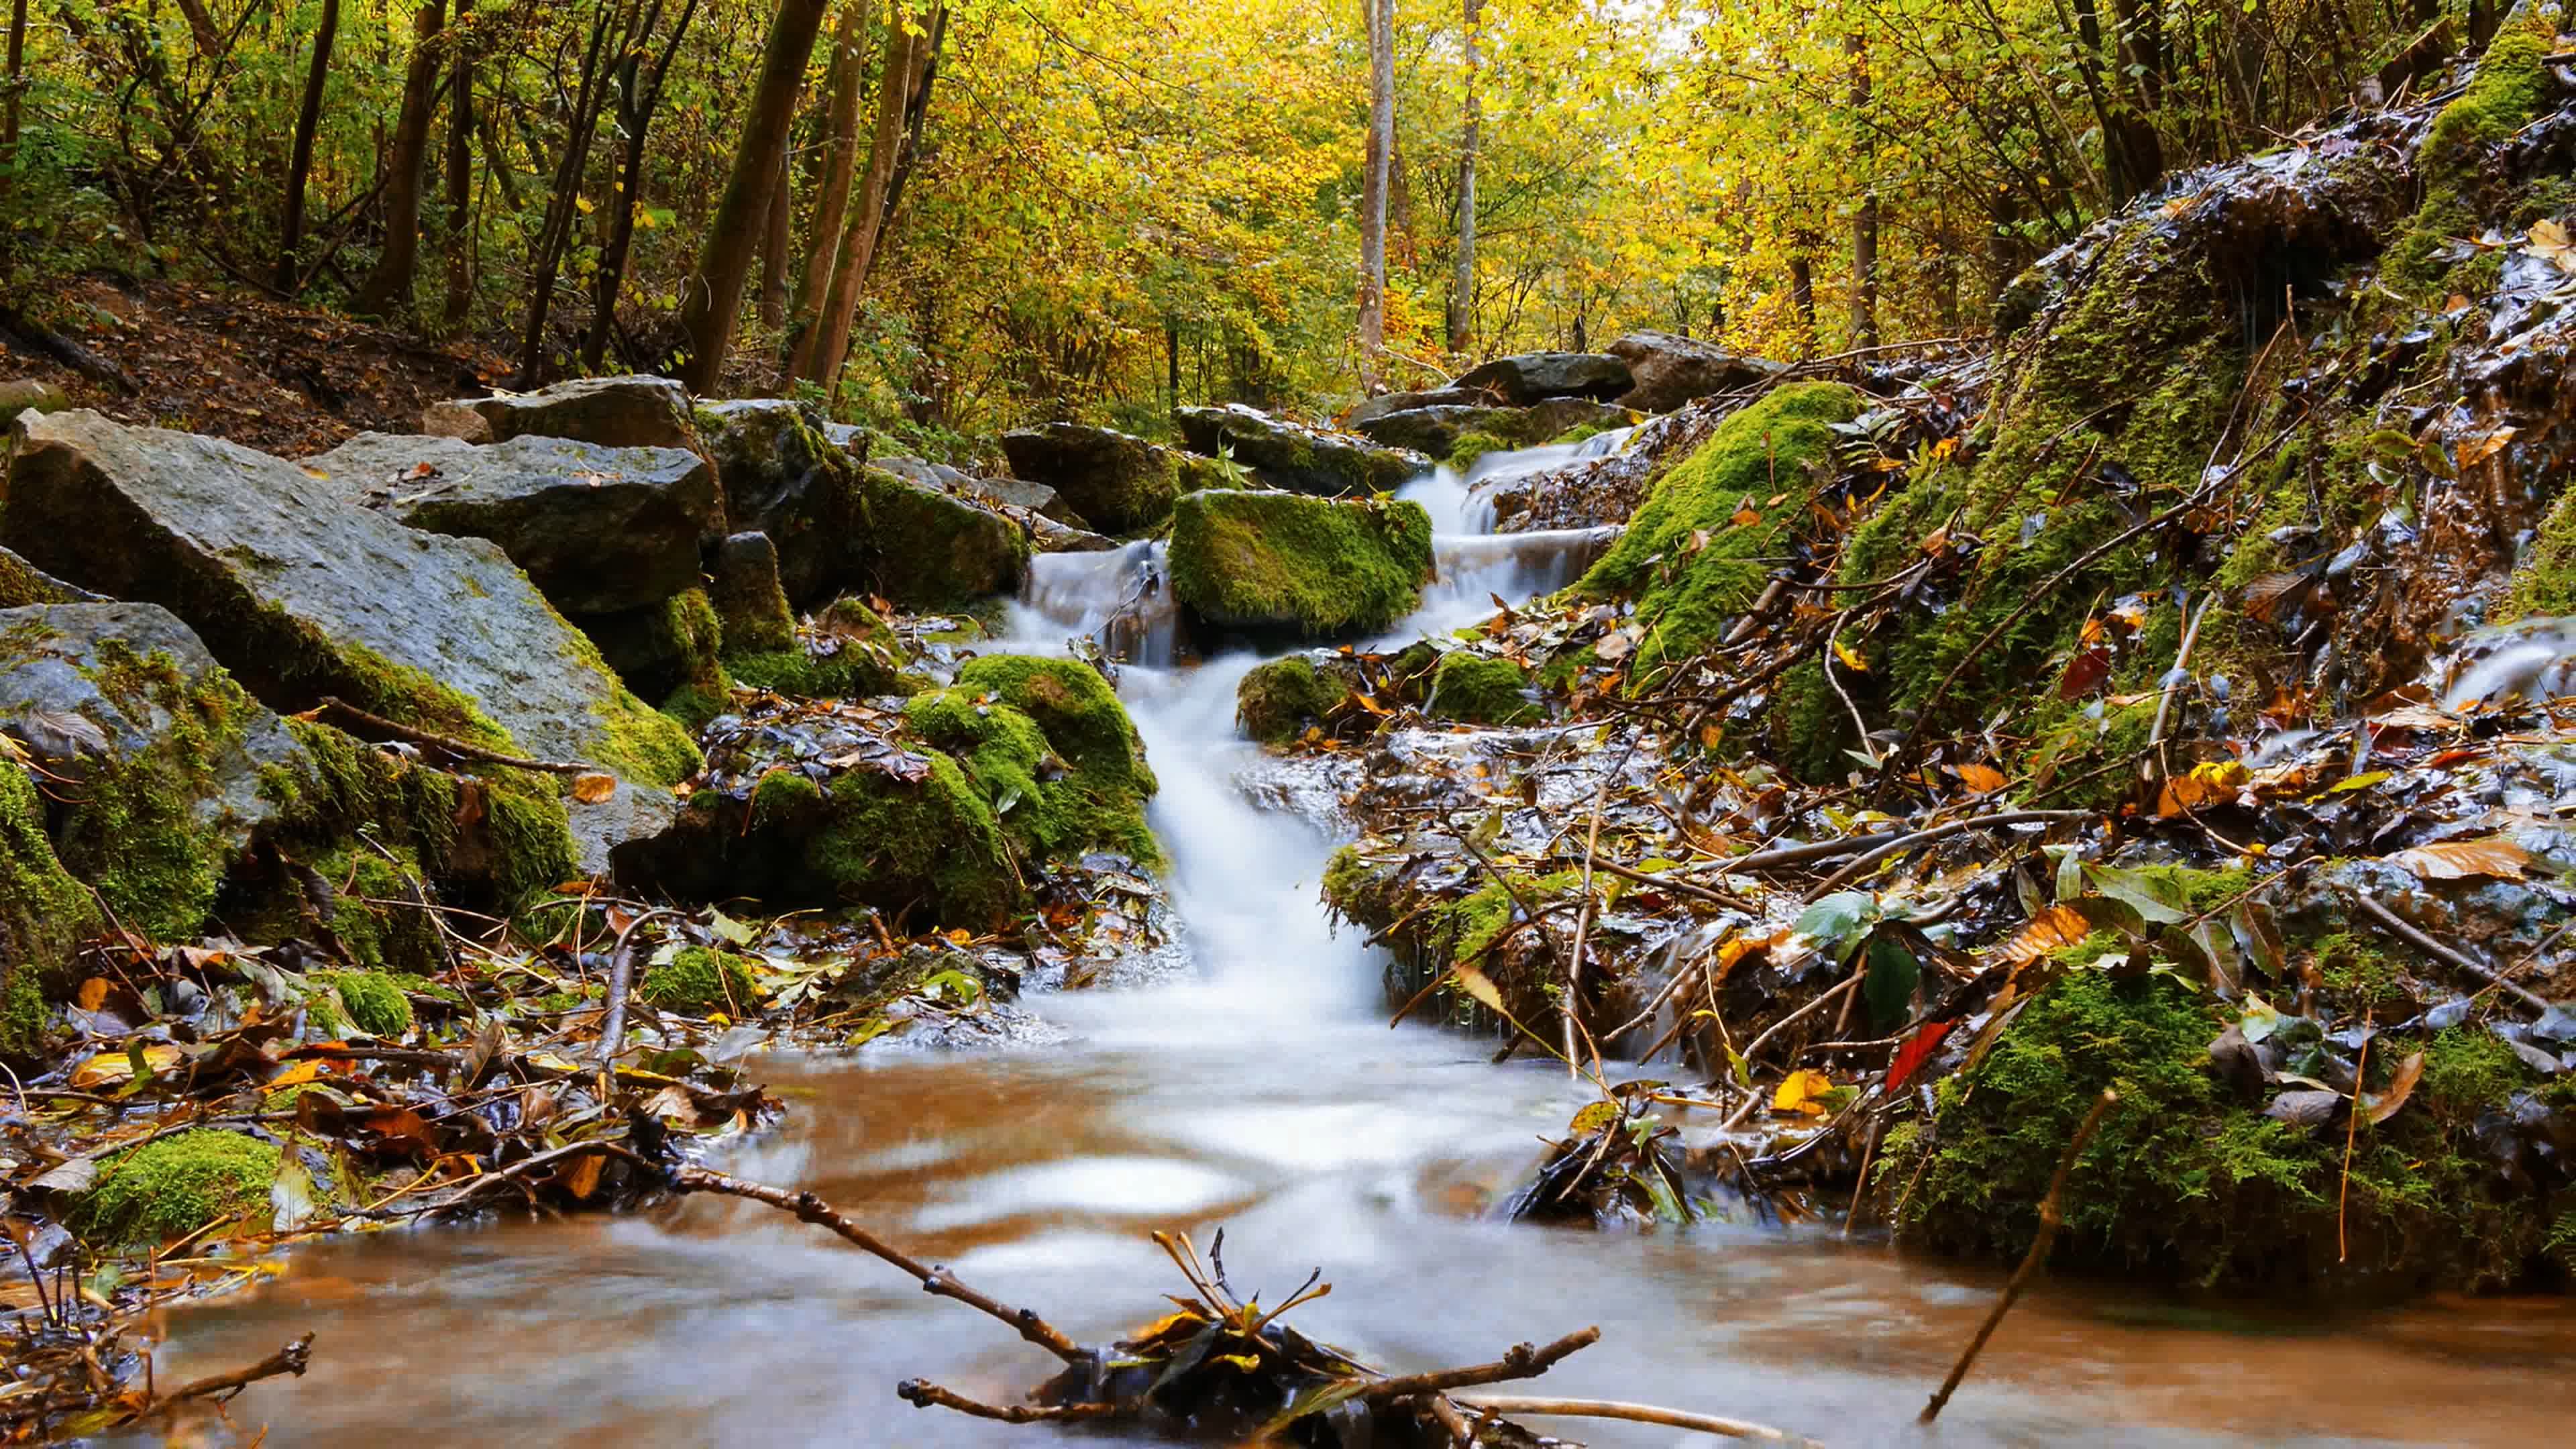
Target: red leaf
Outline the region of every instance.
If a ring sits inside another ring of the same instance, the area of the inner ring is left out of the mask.
[[[1890,1096],[1903,1089],[1914,1075],[1929,1061],[1947,1035],[1958,1023],[1954,1020],[1927,1022],[1901,1046],[1889,1070],[1885,1090]]]
[[[2059,682],[2058,693],[2061,700],[2071,700],[2089,693],[2105,681],[2111,673],[2112,661],[2109,650],[2098,645],[2083,650],[2070,660]]]

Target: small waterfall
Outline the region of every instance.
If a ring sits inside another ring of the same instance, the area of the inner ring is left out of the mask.
[[[1170,668],[1178,657],[1179,615],[1169,584],[1165,544],[1147,539],[1107,551],[1039,554],[1033,557],[1021,595],[1012,605],[1008,638],[1021,642],[1042,641],[1051,653],[1068,635],[1090,638],[1107,657],[1154,668]]]

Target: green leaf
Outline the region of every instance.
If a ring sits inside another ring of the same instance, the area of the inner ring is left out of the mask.
[[[2087,864],[2083,872],[2095,889],[2105,896],[2129,906],[2147,921],[2157,924],[2175,924],[2188,920],[2194,914],[2179,884],[2165,878],[2143,873]]]
[[[1875,924],[1880,914],[1875,897],[1866,891],[1844,891],[1827,896],[1812,904],[1797,920],[1794,930],[1817,941],[1837,956],[1845,955],[1865,928]]]
[[[1861,988],[1875,1029],[1883,1033],[1902,1025],[1911,1015],[1913,998],[1921,978],[1920,962],[1904,945],[1886,935],[1874,936],[1868,944],[1866,974]]]

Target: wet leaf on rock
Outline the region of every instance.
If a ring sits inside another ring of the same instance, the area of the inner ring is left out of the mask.
[[[2425,880],[2449,880],[2483,876],[2518,881],[2533,858],[2527,850],[2503,835],[2474,839],[2435,842],[2400,850],[2386,859]]]

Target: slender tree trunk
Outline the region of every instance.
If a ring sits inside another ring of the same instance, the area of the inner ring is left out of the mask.
[[[777,173],[773,181],[762,249],[762,274],[757,307],[763,325],[773,329],[784,325],[788,300],[788,251],[792,244],[793,189],[790,183],[787,148],[782,148]]]
[[[1846,35],[1846,49],[1851,65],[1850,103],[1861,122],[1859,147],[1862,196],[1854,212],[1852,233],[1853,287],[1851,306],[1852,346],[1873,348],[1879,341],[1878,301],[1879,297],[1880,204],[1875,191],[1874,129],[1866,123],[1872,103],[1872,77],[1866,39],[1857,28]]]
[[[584,366],[595,372],[602,362],[630,257],[636,207],[642,204],[647,143],[670,66],[694,19],[698,0],[688,0],[648,68],[642,55],[631,55],[619,72],[619,122],[626,141],[621,184],[607,218],[608,233],[595,283],[593,317],[584,348]],[[659,18],[658,0],[632,32],[638,48]]]
[[[820,333],[802,376],[827,387],[836,397],[857,307],[877,239],[878,226],[901,140],[915,52],[922,40],[906,26],[901,0],[890,0],[886,43],[883,52],[875,130],[867,169],[848,219],[840,257],[822,311]]]
[[[708,230],[707,239],[682,301],[681,324],[689,349],[682,379],[696,392],[711,393],[720,381],[748,281],[749,267],[808,62],[823,19],[825,0],[781,0],[767,37],[762,70],[744,125],[727,188]]]
[[[914,77],[907,94],[905,131],[877,225],[878,244],[872,248],[868,261],[870,276],[889,250],[882,241],[891,234],[905,186],[919,159],[926,117],[938,72],[950,10],[943,3],[934,12],[925,44],[916,45]]]
[[[1384,348],[1384,295],[1386,280],[1386,233],[1393,147],[1394,97],[1392,47],[1392,0],[1362,0],[1366,20],[1371,76],[1370,103],[1361,218],[1361,259],[1358,306],[1359,361],[1363,391],[1372,396],[1382,390],[1382,356]]]
[[[826,149],[820,191],[811,225],[811,242],[793,310],[799,334],[790,356],[789,376],[806,376],[819,341],[820,315],[834,278],[843,245],[851,187],[856,171],[858,121],[865,60],[862,29],[868,9],[867,0],[848,0],[835,35],[828,104]]]
[[[297,255],[301,243],[307,182],[339,16],[339,0],[325,0],[312,47],[312,55],[293,142],[284,199],[275,282],[279,292],[292,293],[297,287],[299,265]],[[17,0],[19,16],[23,17],[26,0]]]
[[[376,267],[360,288],[356,300],[359,310],[387,316],[410,310],[418,257],[420,202],[426,169],[427,145],[443,52],[436,41],[445,24],[445,0],[425,0],[414,12],[414,39],[390,153],[385,194],[385,243]]]
[[[528,311],[514,386],[524,390],[542,385],[548,366],[545,331],[557,275],[574,226],[582,180],[604,93],[602,59],[614,17],[604,4],[594,16],[565,140],[532,257]]]
[[[473,49],[467,30],[473,0],[455,0],[456,34],[454,38],[449,123],[446,152],[445,297],[441,320],[443,332],[451,336],[461,333],[469,320],[472,300],[472,264],[474,252],[470,219],[473,170]]]
[[[1817,317],[1814,289],[1812,256],[1819,238],[1812,232],[1802,228],[1792,233],[1789,261],[1791,297],[1801,330],[1800,357],[1812,355],[1815,349]]]
[[[1458,167],[1454,272],[1446,318],[1447,346],[1451,354],[1466,355],[1472,343],[1477,229],[1477,166],[1481,137],[1481,106],[1479,84],[1482,0],[1463,0],[1464,44],[1464,89],[1462,135]]]

